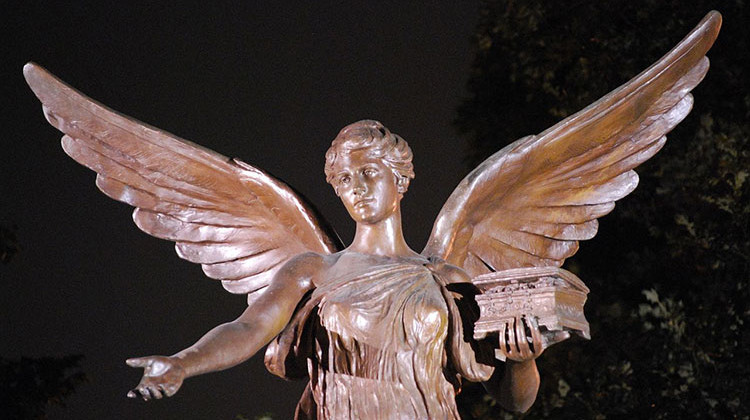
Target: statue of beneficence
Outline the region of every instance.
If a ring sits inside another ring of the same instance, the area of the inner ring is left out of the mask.
[[[307,378],[309,382],[295,412],[298,418],[459,418],[455,397],[463,380],[478,381],[508,410],[525,411],[534,403],[540,383],[535,360],[546,348],[576,333],[588,338],[588,325],[582,313],[587,289],[577,277],[558,267],[578,249],[578,242],[595,236],[598,218],[613,210],[615,201],[633,191],[639,179],[632,169],[655,154],[666,141],[665,135],[689,113],[692,103],[690,92],[709,70],[706,55],[719,31],[721,16],[712,11],[684,40],[647,70],[585,109],[537,135],[523,137],[485,160],[460,183],[442,208],[425,249],[420,254],[408,247],[402,232],[400,203],[414,176],[411,150],[405,141],[375,120],[361,120],[342,129],[326,154],[325,175],[357,226],[354,240],[344,248],[311,208],[285,184],[249,164],[221,155],[117,113],[77,92],[32,62],[23,68],[27,81],[41,101],[48,121],[65,134],[61,142],[67,155],[97,172],[96,184],[106,195],[136,207],[132,219],[147,234],[175,242],[178,256],[201,265],[207,276],[220,280],[227,291],[248,295],[248,308],[235,320],[215,327],[193,345],[173,355],[129,358],[128,365],[145,369],[142,380],[128,395],[148,400],[176,394],[186,378],[231,367],[245,361],[267,345],[265,360],[269,371],[285,378]]]

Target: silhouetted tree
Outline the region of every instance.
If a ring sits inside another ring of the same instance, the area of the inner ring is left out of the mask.
[[[471,166],[523,135],[537,133],[587,105],[643,70],[667,51],[712,8],[719,8],[725,19],[720,37],[709,55],[713,65],[706,80],[695,90],[696,104],[692,114],[670,134],[666,147],[652,160],[638,169],[642,185],[601,222],[598,238],[583,244],[580,251],[566,266],[579,274],[592,289],[586,309],[592,328],[593,341],[562,344],[547,351],[539,361],[543,379],[539,399],[526,418],[677,418],[746,418],[750,411],[745,400],[750,390],[750,338],[746,326],[750,321],[750,207],[748,174],[750,170],[750,93],[748,89],[750,53],[747,25],[750,18],[745,2],[633,0],[560,2],[484,0],[475,39],[477,54],[469,83],[470,98],[460,107],[457,125],[472,144]],[[514,418],[500,409],[478,389],[469,387],[459,399],[466,418]]]
[[[75,387],[85,381],[85,375],[81,371],[79,365],[84,356],[78,355],[57,358],[47,357],[35,359],[25,358],[18,360],[11,360],[0,357],[0,417],[6,419],[46,419],[46,411],[52,405],[64,406],[64,399],[74,391]]]
[[[16,226],[4,222],[0,222],[0,262],[7,264],[15,254],[17,254],[19,250],[19,246],[16,235]]]
[[[71,355],[62,357],[24,358],[13,360],[0,357],[0,419],[45,419],[48,408],[53,405],[64,406],[64,399],[74,391],[75,387],[86,381],[86,377],[79,366],[83,355]],[[7,264],[20,249],[15,232],[17,228],[13,225],[3,223],[0,227],[0,261]]]

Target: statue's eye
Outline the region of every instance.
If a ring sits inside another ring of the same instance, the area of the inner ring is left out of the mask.
[[[350,183],[351,179],[352,178],[348,175],[343,175],[339,177],[339,184],[346,185]]]
[[[364,170],[364,174],[369,177],[373,177],[373,176],[377,175],[377,170],[373,168],[368,168]]]

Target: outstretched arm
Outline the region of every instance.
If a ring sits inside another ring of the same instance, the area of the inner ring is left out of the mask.
[[[281,269],[265,292],[235,320],[218,326],[212,329],[193,345],[171,356],[153,356],[130,359],[126,361],[129,366],[144,368],[144,375],[137,387],[127,395],[132,398],[140,395],[144,400],[157,399],[175,394],[185,378],[232,367],[248,359],[280,333],[289,321],[297,304],[313,286],[313,277],[321,270],[323,257],[311,253],[301,255],[291,260]]]

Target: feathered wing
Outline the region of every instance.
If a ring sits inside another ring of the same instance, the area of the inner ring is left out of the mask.
[[[664,145],[666,134],[690,112],[693,100],[690,91],[702,80],[710,64],[705,56],[718,34],[722,19],[718,12],[711,12],[674,49],[642,73],[583,110],[567,118],[539,135],[524,137],[494,154],[463,179],[439,213],[423,255],[441,257],[453,264],[464,268],[472,277],[492,271],[528,266],[559,266],[578,250],[578,241],[592,238],[597,233],[597,218],[613,210],[615,201],[629,194],[637,186],[638,176],[632,169],[652,156]]]
[[[207,276],[222,281],[224,288],[234,293],[249,293],[248,300],[254,299],[288,258],[304,252],[333,253],[340,247],[337,236],[328,231],[326,225],[320,222],[311,208],[285,184],[260,170],[236,159],[231,159],[116,112],[94,101],[67,85],[39,66],[29,62],[23,69],[26,80],[43,105],[43,111],[48,121],[63,133],[62,146],[66,153],[83,165],[97,172],[96,185],[108,196],[136,207],[132,217],[139,228],[150,235],[176,242],[176,251],[181,258],[201,264]]]

